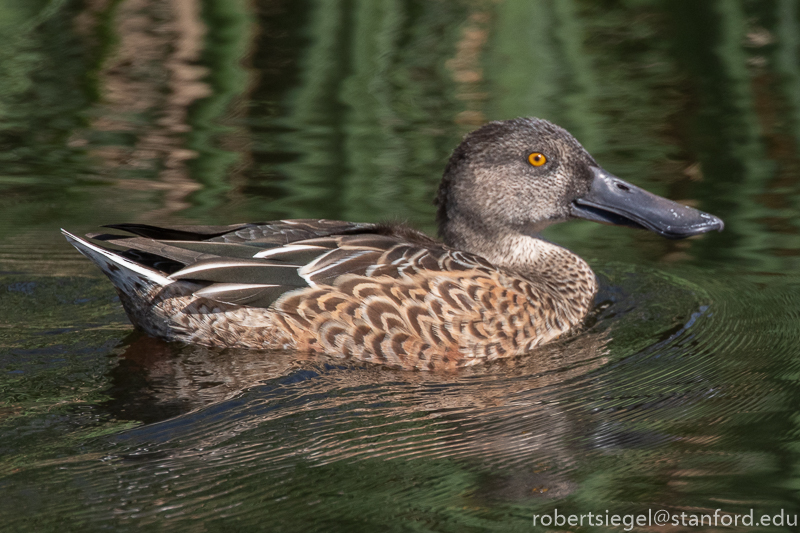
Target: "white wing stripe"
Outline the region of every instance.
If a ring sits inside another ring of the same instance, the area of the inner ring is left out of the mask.
[[[309,250],[327,250],[327,248],[310,245],[288,245],[259,252],[252,257],[260,259],[277,255],[292,253],[296,251]]]
[[[259,267],[259,266],[273,268],[291,268],[296,270],[299,266],[295,265],[286,265],[270,263],[264,263],[262,266],[254,262],[250,264],[239,262],[232,262],[228,263],[221,261],[208,264],[204,264],[196,265],[184,268],[173,274],[169,277],[179,274],[182,278],[189,274],[192,274],[209,270],[213,270],[227,268],[232,268],[248,266]]]
[[[173,284],[174,280],[163,276],[156,271],[140,265],[113,252],[102,248],[78,237],[68,232],[62,228],[61,231],[65,236],[79,251],[85,255],[87,251],[101,255],[110,261],[119,265],[126,269],[134,272],[152,281],[161,285]]]
[[[255,289],[262,288],[278,287],[281,285],[269,284],[248,284],[226,283],[218,283],[195,292],[195,294],[210,295],[233,290]]]

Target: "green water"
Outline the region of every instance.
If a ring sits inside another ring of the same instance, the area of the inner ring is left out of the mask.
[[[0,523],[3,531],[535,531],[533,515],[687,513],[800,514],[800,275],[800,6],[797,1],[581,0],[112,0],[0,0],[0,380]],[[589,260],[603,285],[586,331],[518,359],[440,376],[320,359],[300,362],[293,355],[222,351],[162,343],[133,331],[108,281],[60,237],[60,226],[79,234],[109,223],[216,224],[307,217],[373,221],[401,219],[433,234],[433,196],[449,153],[465,132],[488,120],[540,115],[571,130],[606,169],[635,184],[722,217],[726,231],[678,242],[635,230],[574,222],[551,228],[546,235]],[[627,527],[585,524],[558,530],[621,531]],[[713,528],[640,526],[637,531],[699,531]],[[764,531],[796,531],[787,520]]]

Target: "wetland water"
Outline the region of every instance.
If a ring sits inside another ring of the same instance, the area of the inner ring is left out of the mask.
[[[0,212],[0,520],[4,531],[421,531],[532,531],[534,514],[713,513],[796,515],[800,480],[800,220],[800,5],[794,1],[389,0],[351,1],[245,0],[5,0],[0,7]],[[434,195],[445,161],[463,134],[488,120],[532,115],[549,119],[569,129],[605,168],[630,182],[724,218],[726,231],[677,242],[636,230],[575,221],[549,229],[546,236],[589,259],[602,285],[596,309],[583,331],[518,359],[447,374],[409,372],[293,354],[220,351],[165,343],[134,333],[109,282],[59,235],[60,226],[79,234],[109,223],[214,224],[310,217],[371,221],[402,219],[433,234]],[[624,526],[582,526],[581,531],[620,531]],[[790,519],[765,531],[791,531]]]

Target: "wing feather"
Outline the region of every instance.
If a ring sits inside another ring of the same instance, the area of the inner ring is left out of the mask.
[[[307,287],[307,283],[298,273],[299,265],[276,263],[260,260],[251,260],[232,258],[203,259],[170,275],[170,279],[177,279],[223,283],[279,285],[289,287]]]
[[[111,235],[99,235],[92,238],[103,241],[110,244],[128,248],[128,253],[132,250],[143,252],[175,261],[187,265],[195,263],[207,259],[218,257],[218,254],[209,254],[199,251],[185,248],[173,245],[176,241],[170,241],[164,242],[142,237],[122,237]]]
[[[215,283],[205,288],[195,291],[194,295],[227,304],[266,308],[273,304],[275,301],[292,288],[281,285],[253,284],[221,283]]]
[[[248,226],[248,224],[243,224],[224,226],[164,226],[160,227],[143,224],[113,224],[104,226],[110,228],[125,231],[142,237],[159,240],[185,240],[196,241],[208,239],[236,231],[241,228]]]
[[[132,235],[92,235],[94,239],[128,249],[117,253],[152,266],[164,265],[163,272],[172,280],[185,280],[201,283],[202,287],[195,291],[196,296],[223,303],[256,307],[268,307],[286,293],[302,289],[319,289],[336,286],[341,290],[346,280],[380,278],[384,284],[393,279],[406,281],[420,273],[422,279],[437,272],[450,272],[493,267],[479,258],[449,249],[408,228],[325,220],[306,219],[225,226],[180,226],[158,227],[140,224],[117,224],[109,227],[127,232]]]
[[[327,220],[299,219],[244,225],[226,233],[218,235],[209,240],[215,241],[241,243],[245,242],[260,243],[274,243],[280,245],[290,244],[299,241],[334,235],[340,235],[374,231],[376,227],[374,224],[369,224]]]

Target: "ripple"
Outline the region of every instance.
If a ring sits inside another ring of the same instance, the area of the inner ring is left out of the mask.
[[[374,493],[418,506],[422,489],[431,505],[481,508],[487,501],[566,497],[581,489],[575,481],[587,469],[607,472],[606,493],[624,497],[627,481],[649,471],[679,484],[689,476],[708,476],[709,487],[722,482],[719,476],[762,469],[752,455],[731,453],[724,448],[726,434],[787,409],[787,397],[774,376],[796,380],[798,284],[790,279],[776,286],[756,277],[710,279],[689,268],[670,273],[612,264],[606,267],[598,307],[585,330],[521,358],[450,373],[421,373],[286,354],[182,347],[135,335],[119,350],[121,360],[111,372],[110,399],[99,407],[112,417],[148,421],[144,425],[82,444],[83,454],[31,464],[5,479],[7,489],[35,483],[50,497],[67,486],[74,499],[56,498],[53,509],[63,513],[80,511],[89,522],[180,524],[189,519],[229,517],[250,520],[255,506],[289,522],[319,503],[317,520],[334,520],[357,513],[382,523]],[[758,310],[783,307],[792,312],[767,315]]]

